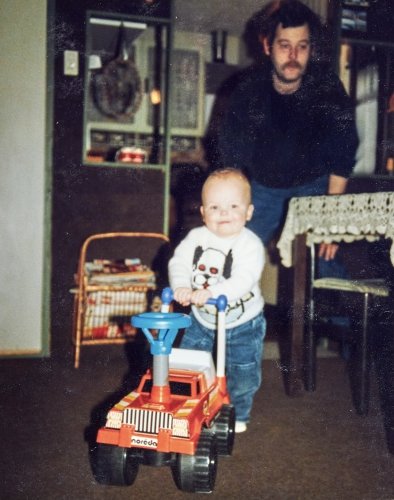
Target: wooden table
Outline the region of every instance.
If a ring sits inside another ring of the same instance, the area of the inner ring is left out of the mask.
[[[303,377],[303,355],[305,312],[306,286],[307,245],[323,242],[351,242],[364,239],[372,241],[382,238],[390,238],[392,242],[390,253],[391,260],[394,266],[394,192],[371,193],[321,196],[295,198],[291,199],[287,216],[282,233],[277,245],[281,258],[282,264],[287,267],[294,266],[293,291],[293,312],[290,339],[290,357],[288,369],[288,382],[287,391],[290,396],[296,396],[302,394],[304,390]]]

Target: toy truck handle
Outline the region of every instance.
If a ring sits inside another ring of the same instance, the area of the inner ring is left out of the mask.
[[[217,376],[224,379],[225,375],[225,367],[226,335],[225,312],[227,305],[227,297],[223,295],[218,296],[220,297],[208,299],[207,303],[216,306],[218,311],[217,338],[217,364],[216,368],[217,372]],[[161,312],[164,313],[169,312],[170,303],[173,299],[173,293],[170,287],[162,290],[162,305]]]
[[[162,312],[168,312],[169,306],[173,299],[173,292],[171,288],[168,287],[163,289],[161,297],[162,303]],[[207,304],[216,306],[219,312],[224,312],[227,306],[228,301],[226,295],[221,295],[216,298],[212,298],[208,299]],[[167,310],[163,310],[164,307]]]
[[[228,300],[227,302],[227,298],[225,295],[221,295],[216,298],[212,298],[208,299],[207,304],[215,305],[217,308],[218,312],[224,312],[227,306]]]

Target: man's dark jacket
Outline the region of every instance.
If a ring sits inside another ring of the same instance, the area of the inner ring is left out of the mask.
[[[231,96],[228,110],[219,134],[219,148],[222,166],[240,168],[247,172],[251,178],[267,187],[282,188],[303,185],[323,175],[333,174],[347,178],[353,170],[358,142],[353,105],[337,75],[311,64],[298,90],[294,94],[280,95],[273,89],[271,66],[266,64],[252,67],[247,70]]]

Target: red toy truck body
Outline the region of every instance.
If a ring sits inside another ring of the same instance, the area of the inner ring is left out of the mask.
[[[187,327],[190,323],[189,316],[176,313],[146,313],[133,318],[133,325],[142,328],[150,343],[153,356],[153,368],[143,376],[137,389],[123,398],[108,412],[105,426],[99,429],[93,457],[93,471],[97,481],[104,484],[129,485],[134,482],[140,464],[153,465],[170,465],[174,479],[179,489],[191,492],[210,492],[214,488],[217,465],[217,455],[231,455],[234,437],[235,413],[228,396],[224,372],[225,346],[224,313],[227,302],[224,296],[219,305],[216,300],[211,301],[218,307],[218,349],[217,372],[210,352],[181,349],[170,349],[179,328]],[[168,305],[168,297],[164,302],[164,310]],[[153,334],[145,328],[147,323]]]

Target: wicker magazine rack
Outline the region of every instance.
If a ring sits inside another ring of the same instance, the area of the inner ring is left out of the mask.
[[[81,247],[76,278],[77,287],[72,290],[75,294],[74,303],[74,315],[73,342],[75,347],[74,358],[74,367],[79,368],[81,347],[85,345],[114,344],[121,344],[134,340],[136,332],[135,328],[131,326],[130,320],[131,316],[155,307],[151,300],[150,293],[156,289],[156,276],[150,265],[134,254],[119,258],[119,248],[116,259],[102,257],[89,261],[92,246],[101,242],[108,246],[121,240],[130,244],[128,252],[133,251],[133,243],[141,244],[143,239],[146,245],[159,247],[170,240],[165,235],[158,233],[147,233],[120,232],[95,234],[87,238]]]

